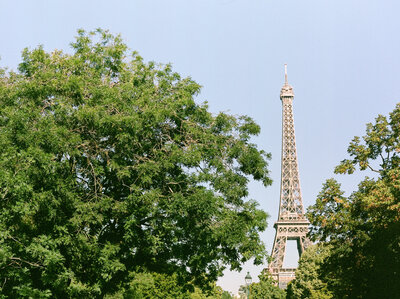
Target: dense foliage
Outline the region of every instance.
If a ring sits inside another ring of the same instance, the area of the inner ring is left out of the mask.
[[[329,254],[330,248],[322,243],[310,246],[301,256],[295,274],[295,279],[290,282],[286,290],[287,294],[286,298],[289,299],[329,299],[333,297],[327,289],[327,283],[320,278],[321,275],[320,270],[321,265]]]
[[[171,275],[158,273],[145,273],[135,273],[131,275],[128,285],[119,291],[110,295],[106,295],[105,298],[120,299],[124,298],[135,299],[143,299],[145,298],[150,299],[154,298],[161,299],[219,299],[224,298],[222,289],[214,284],[210,285],[210,288],[205,292],[198,288],[191,291],[186,290],[185,285],[180,282],[176,274]]]
[[[368,124],[366,134],[363,138],[355,137],[348,148],[351,159],[343,160],[340,165],[336,167],[335,172],[352,174],[357,166],[362,170],[369,170],[375,174],[374,178],[366,178],[359,184],[358,189],[346,198],[338,183],[334,179],[327,180],[315,203],[308,211],[308,216],[312,224],[311,237],[331,245],[330,253],[322,264],[320,278],[327,283],[328,288],[336,298],[399,298],[400,290],[400,103],[388,117],[378,116],[374,124]]]
[[[259,282],[250,284],[250,298],[257,299],[284,299],[285,297],[285,291],[279,288],[277,285],[276,281],[274,281],[269,273],[270,272],[264,272],[259,275]]]
[[[206,290],[226,266],[237,270],[244,261],[254,258],[256,263],[261,263],[266,253],[258,233],[266,228],[266,213],[258,209],[256,202],[244,200],[248,194],[247,184],[250,177],[267,185],[271,184],[267,168],[269,156],[249,141],[250,137],[259,133],[260,127],[247,117],[234,117],[223,113],[213,116],[204,105],[195,104],[194,97],[200,92],[200,86],[189,78],[182,78],[168,66],[146,63],[135,53],[129,57],[127,48],[120,38],[101,30],[88,33],[80,30],[71,55],[58,51],[47,53],[41,48],[24,51],[18,73],[1,71],[0,87],[0,286],[3,297],[17,298],[30,297],[77,298],[102,297],[115,294],[127,296],[133,292],[145,292],[161,282],[157,274],[173,278],[183,288],[181,292],[192,291],[196,285]],[[148,289],[137,282],[140,277],[147,282]]]

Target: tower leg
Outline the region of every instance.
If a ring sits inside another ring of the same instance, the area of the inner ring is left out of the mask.
[[[274,275],[275,269],[277,270],[281,268],[282,268],[285,255],[287,239],[286,235],[280,234],[282,233],[277,232],[276,235],[273,247],[271,258],[271,262],[269,268],[274,271],[272,271],[271,274]]]
[[[311,243],[307,236],[308,226],[308,222],[298,223],[290,222],[282,223],[278,222],[275,224],[276,230],[276,234],[272,251],[270,265],[269,263],[268,270],[272,277],[272,278],[276,280],[280,288],[285,288],[290,281],[295,278],[295,268],[284,268],[283,265],[285,256],[286,246],[287,240],[297,240],[297,248],[300,257],[304,251]]]

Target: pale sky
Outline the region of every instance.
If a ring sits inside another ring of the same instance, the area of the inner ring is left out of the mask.
[[[261,235],[270,253],[274,236],[273,224],[277,217],[279,200],[281,133],[281,104],[278,94],[284,81],[284,63],[288,64],[289,83],[295,88],[294,114],[303,202],[307,206],[313,203],[326,178],[337,177],[347,192],[351,192],[363,176],[333,176],[333,169],[346,155],[347,146],[354,135],[364,135],[366,122],[372,122],[378,114],[387,115],[400,100],[400,1],[348,0],[302,0],[133,0],[129,1],[73,0],[24,0],[15,1],[0,0],[0,57],[0,66],[15,69],[20,61],[21,50],[25,47],[33,48],[42,43],[46,50],[61,49],[70,52],[69,43],[73,40],[78,28],[90,30],[100,27],[120,34],[131,49],[136,50],[146,60],[172,64],[175,71],[191,77],[204,87],[197,102],[208,101],[211,112],[225,111],[236,115],[245,114],[253,117],[262,128],[260,136],[253,140],[260,148],[272,153],[271,169],[274,182],[268,189],[257,183],[250,183],[250,197],[258,201],[261,208],[270,214],[268,229]],[[236,293],[248,270],[255,279],[262,269],[249,264],[244,266],[242,273],[228,272],[218,282],[224,289]],[[288,265],[295,265],[295,253],[289,250]]]

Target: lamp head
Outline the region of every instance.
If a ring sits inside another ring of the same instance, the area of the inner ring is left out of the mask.
[[[252,282],[252,277],[251,277],[249,272],[247,272],[247,276],[246,274],[245,279],[246,285],[250,285]]]

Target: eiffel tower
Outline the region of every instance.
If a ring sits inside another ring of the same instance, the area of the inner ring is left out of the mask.
[[[280,203],[278,220],[274,225],[276,232],[272,252],[271,261],[267,267],[272,276],[277,281],[280,288],[286,288],[288,282],[295,278],[295,268],[283,268],[283,264],[287,240],[296,240],[299,256],[311,243],[307,236],[309,222],[305,216],[301,193],[298,166],[292,104],[294,97],[293,87],[288,84],[287,75],[287,66],[285,63],[285,82],[280,93],[280,98],[282,102],[282,145]]]

